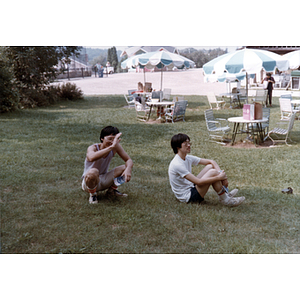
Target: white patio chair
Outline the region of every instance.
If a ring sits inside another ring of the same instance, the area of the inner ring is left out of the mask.
[[[162,100],[163,92],[162,91],[153,91],[151,95],[151,99],[159,99],[160,102]]]
[[[128,107],[133,107],[135,106],[135,102],[134,97],[126,95],[125,93],[124,95],[125,99],[128,105]]]
[[[279,100],[280,106],[281,116],[281,120],[284,121],[288,121],[293,113],[298,114],[296,113],[300,113],[300,110],[294,110],[292,105],[291,102],[291,98],[289,97],[284,97],[283,99],[282,95]]]
[[[287,142],[288,138],[291,142],[293,141],[289,138],[289,134],[293,128],[295,118],[296,114],[294,112],[290,117],[289,122],[280,122],[276,124],[281,126],[276,127],[270,131],[269,130],[267,137],[265,138],[269,138],[272,140],[273,144],[274,145],[279,142],[285,142],[286,144],[286,145],[290,146]],[[284,139],[279,139],[278,135],[279,136],[282,136],[286,138]],[[271,135],[275,135],[277,139],[275,141],[274,136],[272,139]]]
[[[137,101],[135,101],[135,107],[137,118],[140,121],[147,121],[149,117],[150,109],[149,107],[146,107],[146,105]]]
[[[208,101],[211,109],[218,109],[225,108],[225,106],[226,102],[223,100],[217,100],[217,99],[214,93],[208,93],[207,96]],[[216,105],[216,107],[213,107],[213,105]]]
[[[231,129],[228,125],[228,121],[225,119],[219,118],[215,118],[213,114],[213,109],[209,109],[204,112],[205,116],[206,124],[209,136],[209,138],[213,141],[224,145],[225,137],[231,130]],[[220,140],[222,142],[214,141],[216,140]]]
[[[256,94],[254,99],[253,97],[252,100],[255,102],[261,102],[261,103],[265,108],[266,106],[266,102],[268,91],[269,90],[262,89],[260,90],[256,90]]]
[[[162,100],[164,100],[169,101],[171,97],[171,89],[167,89],[167,88],[163,90]]]
[[[145,82],[144,91],[148,93],[152,92],[152,83],[148,82]]]
[[[165,113],[165,117],[166,121],[172,121],[172,123],[173,123],[180,120],[185,121],[185,116],[186,108],[188,101],[186,100],[183,100],[175,102],[174,106],[172,110]]]

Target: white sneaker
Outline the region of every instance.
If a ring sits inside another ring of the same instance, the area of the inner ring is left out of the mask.
[[[240,205],[245,199],[245,197],[228,197],[228,198],[224,200],[220,200],[221,203],[226,206],[234,207]]]
[[[91,195],[90,193],[89,202],[91,204],[96,204],[100,202],[97,200],[97,195]]]
[[[229,192],[228,196],[230,197],[234,197],[238,192],[238,189],[234,189],[230,192]]]

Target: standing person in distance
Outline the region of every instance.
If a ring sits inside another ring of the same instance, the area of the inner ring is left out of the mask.
[[[269,91],[268,92],[266,100],[266,106],[268,106],[268,97],[269,99],[269,104],[271,108],[272,106],[272,98],[273,84],[275,84],[275,80],[271,75],[271,73],[267,73],[265,78],[262,81],[262,83],[266,82],[267,83],[267,87],[265,88]]]

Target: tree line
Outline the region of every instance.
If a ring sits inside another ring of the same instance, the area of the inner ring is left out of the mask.
[[[227,49],[224,50],[220,48],[210,49],[208,50],[204,49],[198,50],[194,48],[187,48],[179,51],[181,55],[190,59],[196,63],[196,67],[198,68],[202,68],[204,64],[221,55],[228,53]]]
[[[89,62],[93,67],[97,62],[104,66],[105,66],[108,60],[112,66],[113,66],[116,72],[126,72],[121,69],[121,62],[128,58],[127,56],[120,58],[121,50],[116,51],[116,47],[111,47],[113,48],[106,49],[88,48],[84,48],[88,56]],[[194,48],[186,48],[180,51],[180,55],[188,58],[195,62],[197,68],[202,68],[204,64],[217,57],[228,52],[227,48],[224,50],[220,48],[210,49],[209,50],[203,49],[198,50]]]

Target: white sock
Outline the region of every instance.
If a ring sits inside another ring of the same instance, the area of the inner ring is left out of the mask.
[[[226,199],[230,198],[227,193],[225,189],[222,187],[222,189],[218,192],[217,193],[221,201],[222,200],[228,200]]]

